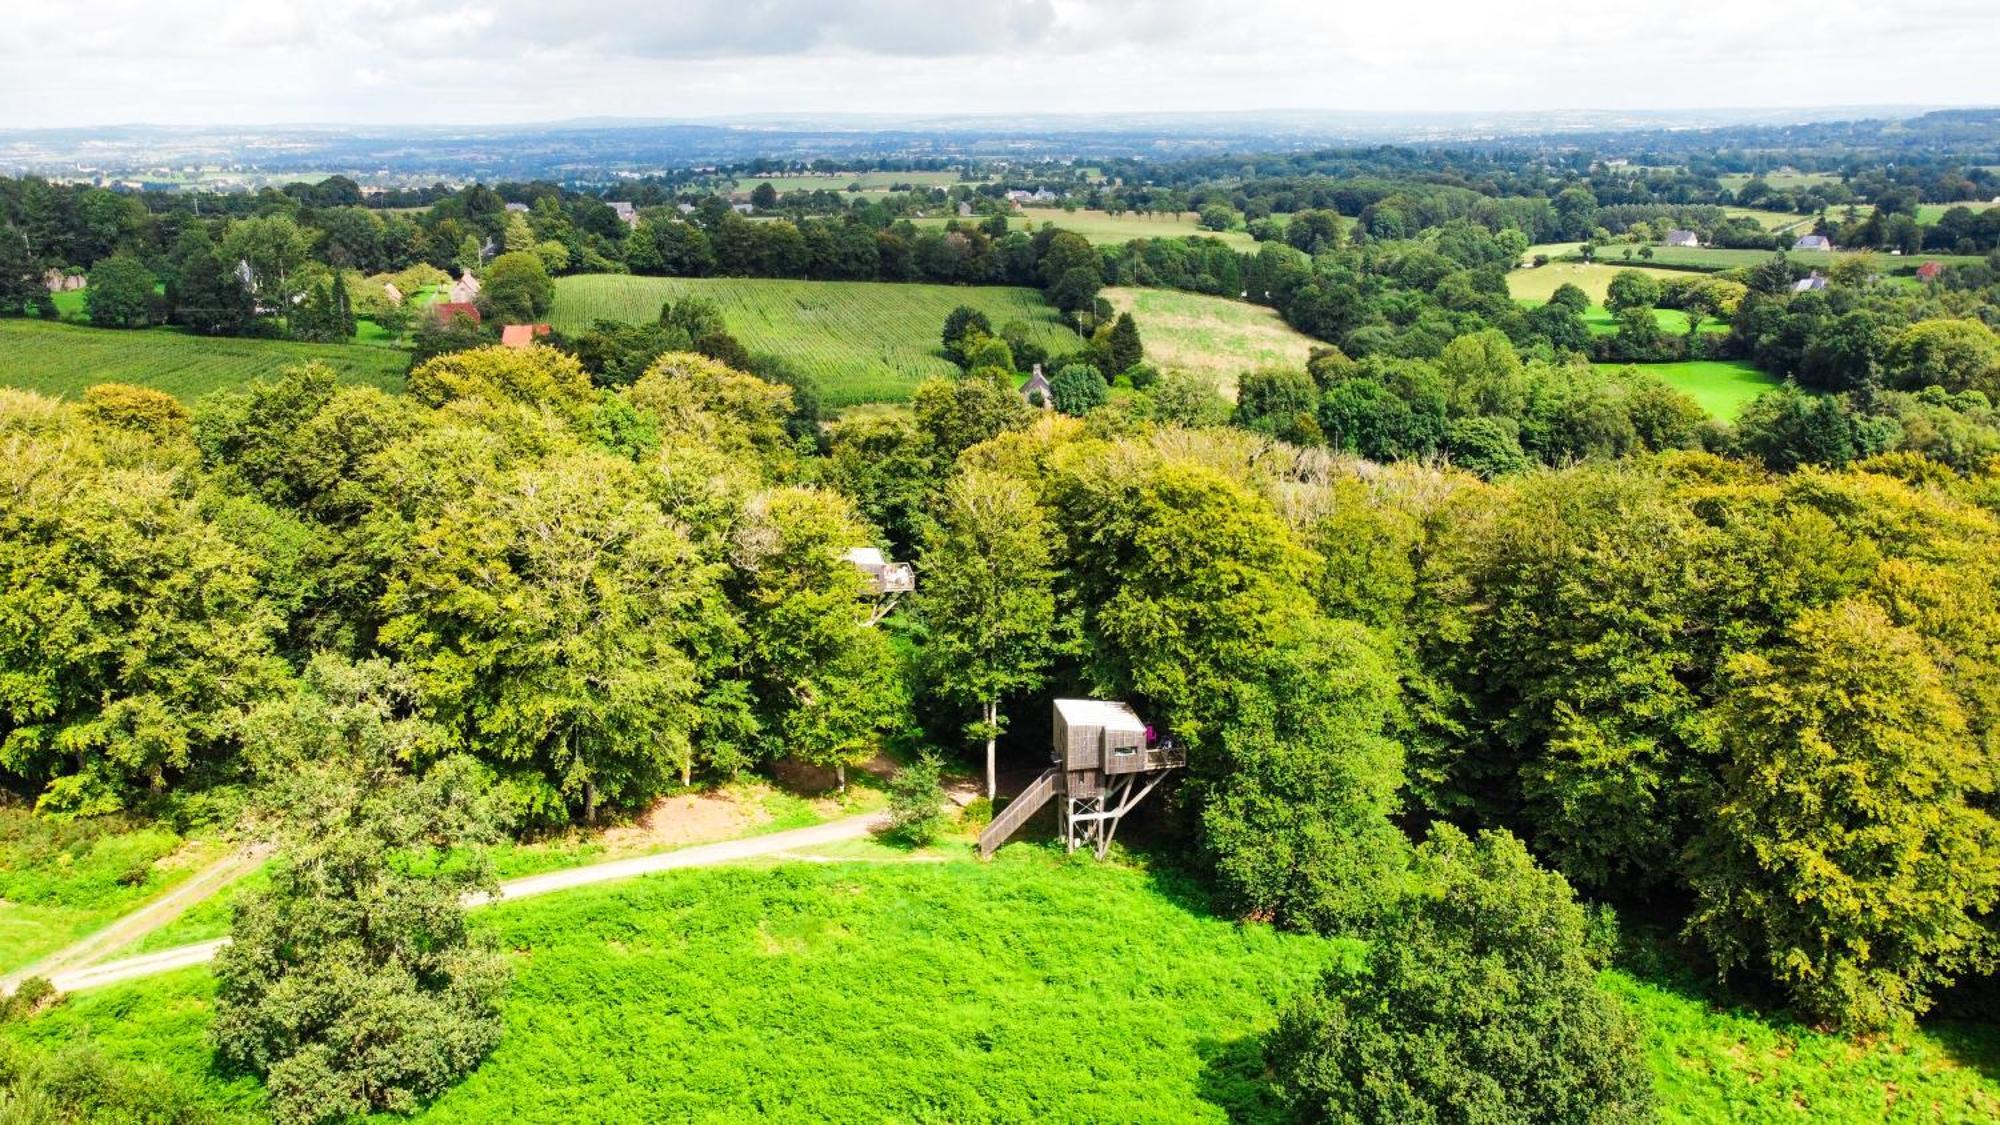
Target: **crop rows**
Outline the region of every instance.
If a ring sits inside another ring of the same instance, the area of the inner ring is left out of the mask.
[[[0,320],[0,384],[74,398],[89,386],[110,381],[150,386],[188,400],[309,362],[324,362],[348,381],[399,390],[409,353],[390,347],[329,344],[306,344],[287,341],[193,336],[169,329],[126,331],[88,328],[29,320]]]

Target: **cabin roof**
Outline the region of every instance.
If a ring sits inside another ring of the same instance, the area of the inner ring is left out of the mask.
[[[852,547],[845,552],[845,559],[860,568],[871,570],[879,570],[888,564],[880,548],[870,547]]]
[[[1056,711],[1066,725],[1073,727],[1098,727],[1107,730],[1144,734],[1145,724],[1128,704],[1116,701],[1079,699],[1057,699],[1052,702]]]

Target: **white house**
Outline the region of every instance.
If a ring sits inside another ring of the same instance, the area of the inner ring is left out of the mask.
[[[1795,251],[1830,251],[1834,249],[1832,243],[1824,236],[1816,234],[1808,234],[1796,240],[1792,248]]]
[[[607,201],[609,205],[617,215],[619,219],[629,226],[635,226],[638,220],[636,209],[632,203],[625,201]]]
[[[1670,247],[1698,248],[1700,244],[1700,237],[1695,231],[1677,229],[1668,232],[1665,239],[1665,244]]]
[[[480,291],[480,282],[468,271],[463,271],[460,277],[452,286],[449,294],[448,301],[455,304],[470,304],[475,302]]]

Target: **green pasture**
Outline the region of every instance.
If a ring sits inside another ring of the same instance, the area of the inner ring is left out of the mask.
[[[599,319],[633,322],[654,320],[663,302],[697,294],[718,304],[729,329],[751,352],[777,355],[818,380],[829,406],[877,401],[902,401],[922,379],[956,370],[941,352],[940,335],[945,316],[956,306],[967,305],[985,312],[997,331],[1011,321],[1024,321],[1036,341],[1056,354],[1080,348],[1081,342],[1036,290],[1024,288],[720,278],[701,279],[638,277],[623,275],[577,275],[557,279],[551,322],[559,331],[577,333]]]
[[[1601,370],[1632,371],[1655,377],[1692,397],[1712,417],[1732,422],[1751,401],[1780,384],[1780,380],[1748,363],[1740,361],[1704,360],[1637,365],[1599,364]]]
[[[1222,391],[1233,396],[1237,376],[1247,369],[1270,365],[1302,368],[1316,341],[1292,328],[1273,309],[1241,301],[1171,290],[1135,288],[1109,288],[1102,293],[1117,311],[1131,313],[1139,326],[1147,360],[1162,369],[1184,369],[1211,377]]]
[[[348,381],[399,391],[409,354],[394,346],[311,344],[277,340],[196,336],[169,328],[138,330],[96,329],[48,321],[0,319],[0,384],[73,398],[90,385],[107,382],[133,383],[161,389],[185,400],[310,362],[325,363]]]

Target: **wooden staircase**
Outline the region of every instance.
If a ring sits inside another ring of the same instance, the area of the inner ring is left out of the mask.
[[[1058,769],[1052,767],[1041,775],[1018,795],[989,823],[978,839],[980,858],[987,858],[1055,795]]]

